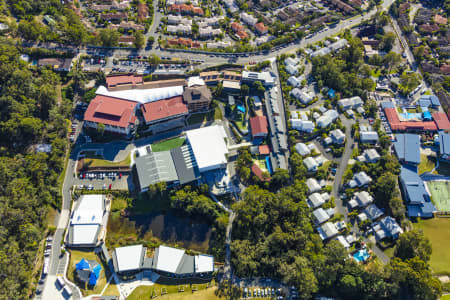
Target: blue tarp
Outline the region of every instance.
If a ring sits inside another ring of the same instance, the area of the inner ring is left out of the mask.
[[[97,264],[92,270],[90,274],[89,281],[89,285],[96,285],[97,281],[100,276],[101,268],[100,264]]]
[[[270,175],[272,175],[273,172],[272,169],[270,161],[270,157],[268,155],[265,159],[266,163],[267,170],[268,170]]]
[[[245,107],[241,105],[237,105],[238,112],[239,111],[243,113],[245,113]]]
[[[90,269],[90,265],[89,265],[88,261],[83,258],[82,258],[79,263],[76,264],[76,270],[83,270]]]
[[[432,120],[432,116],[430,112],[429,111],[425,111],[424,113],[423,111],[423,119],[426,120]]]
[[[334,89],[329,89],[328,94],[328,95],[330,98],[334,98],[335,97],[335,93]]]

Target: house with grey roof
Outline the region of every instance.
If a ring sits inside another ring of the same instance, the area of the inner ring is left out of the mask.
[[[370,204],[370,205],[366,207],[363,211],[368,217],[371,221],[374,221],[381,217],[384,214],[382,210],[375,205],[377,204]]]
[[[312,157],[308,157],[303,160],[303,162],[304,164],[307,169],[308,172],[315,172],[319,166],[319,165],[316,160]]]
[[[361,171],[361,172],[354,174],[353,179],[349,181],[348,185],[349,185],[350,188],[361,187],[367,186],[372,180],[364,171]]]
[[[416,165],[420,164],[420,136],[416,134],[395,134],[395,140],[393,143],[393,147],[396,154],[400,162],[410,164]]]
[[[308,188],[309,193],[313,193],[318,192],[321,190],[321,187],[315,178],[309,178],[306,180],[306,184]]]
[[[376,150],[372,148],[371,149],[367,149],[363,152],[363,156],[366,162],[371,163],[375,163],[379,161],[380,157],[380,156]]]
[[[336,236],[339,232],[335,224],[331,223],[332,222],[328,222],[324,224],[317,228],[318,233],[322,240],[328,240]]]
[[[309,206],[314,209],[321,206],[326,202],[318,192],[315,192],[310,195],[309,195],[307,203],[308,205]]]
[[[378,133],[375,131],[362,131],[364,132],[360,132],[360,142],[362,143],[366,143],[375,144],[378,142],[379,138]]]
[[[325,222],[330,219],[330,217],[327,213],[323,208],[319,208],[315,210],[312,213],[315,219],[316,223],[317,224],[319,225]]]
[[[372,227],[375,233],[375,237],[377,241],[380,241],[386,238],[397,239],[403,232],[402,228],[400,226],[396,221],[395,219],[389,216],[387,216],[379,221],[379,222],[372,224]]]
[[[305,156],[310,154],[311,151],[310,150],[307,146],[306,144],[302,143],[297,143],[295,146],[295,148],[298,154],[302,155],[300,156]]]
[[[356,192],[355,195],[355,199],[357,202],[358,203],[358,207],[365,207],[373,202],[374,199],[373,198],[367,191],[363,191],[359,192]]]
[[[337,129],[330,131],[330,136],[333,142],[333,143],[338,144],[343,144],[345,141],[345,135],[340,129]]]

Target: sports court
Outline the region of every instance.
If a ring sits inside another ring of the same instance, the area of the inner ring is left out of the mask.
[[[440,212],[450,212],[450,181],[444,181],[440,180],[442,181],[431,181],[427,182],[428,189],[431,194],[433,202],[437,208]]]

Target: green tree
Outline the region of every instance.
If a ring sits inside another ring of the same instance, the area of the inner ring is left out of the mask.
[[[392,32],[386,32],[381,39],[379,46],[379,49],[387,52],[391,50],[396,39],[396,35]]]
[[[102,46],[107,47],[114,47],[118,45],[120,34],[118,31],[111,29],[101,29],[99,33],[99,42]]]
[[[374,191],[375,189],[375,199],[377,203],[383,207],[389,207],[389,202],[394,196],[396,192],[397,177],[390,172],[386,172],[378,178],[375,184]]]
[[[271,187],[273,189],[278,189],[288,184],[290,180],[290,175],[288,171],[289,170],[281,169],[276,169],[274,173],[272,174]]]
[[[431,242],[428,238],[424,236],[423,231],[416,229],[406,232],[400,236],[395,249],[395,256],[400,258],[403,260],[410,259],[416,257],[420,258],[423,262],[428,262],[431,256],[432,252]]]
[[[249,91],[250,89],[246,84],[242,84],[240,90],[242,96],[245,96],[249,95]]]
[[[134,38],[135,38],[134,42],[134,46],[138,49],[140,49],[144,47],[145,43],[145,38],[144,34],[140,31],[136,31],[134,34]]]

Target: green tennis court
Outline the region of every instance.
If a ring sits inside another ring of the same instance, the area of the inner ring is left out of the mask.
[[[450,181],[430,181],[426,183],[430,192],[432,197],[433,202],[437,208],[440,212],[450,212]]]

